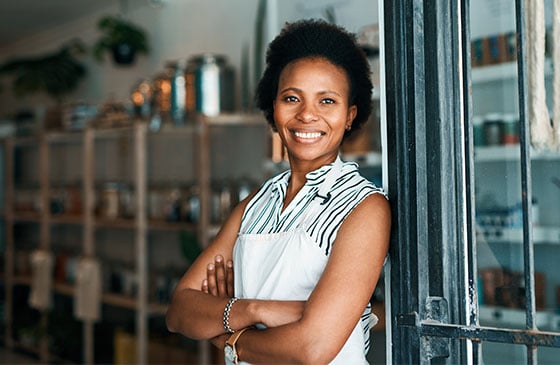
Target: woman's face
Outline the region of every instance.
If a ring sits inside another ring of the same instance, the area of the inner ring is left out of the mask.
[[[318,166],[334,161],[336,157],[346,129],[350,127],[357,112],[357,107],[349,104],[349,80],[344,70],[323,58],[303,58],[289,63],[282,71],[279,78],[278,92],[274,101],[274,118],[278,132],[287,149],[291,162],[306,161]]]

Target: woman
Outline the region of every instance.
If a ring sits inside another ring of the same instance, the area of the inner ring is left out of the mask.
[[[306,20],[287,25],[269,46],[265,71],[257,89],[257,104],[274,130],[278,132],[288,152],[290,170],[270,179],[236,207],[214,240],[189,269],[176,288],[166,318],[169,330],[196,339],[211,339],[215,345],[225,349],[227,362],[266,363],[329,363],[352,364],[366,363],[371,313],[369,300],[378,280],[388,248],[390,228],[390,208],[384,193],[360,175],[356,164],[342,162],[339,156],[339,147],[346,136],[366,122],[371,111],[371,85],[368,62],[353,35],[338,27],[321,21]]]

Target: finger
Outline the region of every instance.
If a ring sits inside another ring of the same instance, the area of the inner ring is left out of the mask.
[[[202,282],[201,287],[201,291],[207,293],[209,293],[208,288],[208,280],[206,279],[205,278]]]
[[[209,294],[211,294],[215,296],[218,296],[217,284],[216,283],[215,265],[211,263],[207,267],[207,272],[208,290]]]
[[[229,297],[233,297],[235,293],[234,292],[234,277],[233,262],[232,260],[228,260],[226,264],[226,278],[227,292]]]
[[[226,277],[223,257],[221,255],[217,255],[215,258],[215,268],[217,287],[218,296],[227,296],[226,287]]]

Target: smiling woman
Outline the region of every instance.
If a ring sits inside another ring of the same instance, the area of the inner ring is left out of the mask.
[[[343,139],[367,120],[371,111],[371,84],[367,59],[357,44],[354,36],[340,27],[321,21],[305,20],[288,25],[269,46],[266,69],[257,89],[257,103],[286,146],[290,169],[270,179],[237,206],[214,240],[185,274],[176,288],[166,318],[169,329],[189,337],[211,339],[213,344],[224,349],[227,363],[306,363],[367,364],[365,356],[369,347],[369,330],[377,322],[369,302],[381,271],[388,247],[390,227],[390,208],[384,192],[362,176],[355,163],[343,162],[339,156],[339,149]]]
[[[290,161],[293,169],[311,171],[334,160],[338,154],[339,147],[345,131],[350,130],[356,114],[357,105],[349,105],[349,86],[348,78],[344,70],[323,58],[304,58],[292,62],[286,66],[280,75],[278,95],[274,102],[274,114],[275,126],[282,140],[290,153]]]

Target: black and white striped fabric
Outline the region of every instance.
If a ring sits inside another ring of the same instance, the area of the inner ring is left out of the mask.
[[[300,191],[292,202],[282,211],[283,203],[290,176],[290,170],[281,173],[265,182],[253,199],[249,203],[243,216],[240,232],[244,234],[264,234],[284,232],[288,232],[301,224],[305,224],[305,230],[314,241],[322,248],[325,255],[329,255],[336,238],[337,233],[344,220],[362,200],[371,194],[378,193],[385,195],[382,189],[360,175],[357,164],[353,162],[344,162],[339,175],[327,195],[318,194],[320,186],[324,181],[327,174],[333,167],[332,163],[307,174],[307,183]],[[306,210],[314,199],[321,199],[324,208],[317,216],[302,223]]]
[[[307,174],[307,182],[288,206],[282,211],[283,204],[290,176],[289,170],[279,174],[265,182],[247,206],[243,216],[239,235],[266,235],[292,232],[298,229],[304,229],[311,241],[321,249],[316,252],[322,252],[328,258],[336,239],[337,233],[345,219],[367,196],[377,193],[385,195],[382,189],[360,175],[357,164],[352,162],[342,162],[338,156],[336,163],[327,165]],[[371,312],[371,306],[369,302],[361,318],[360,323],[363,331],[364,347],[364,354],[369,350],[369,331],[377,321],[377,317]],[[317,210],[317,200],[322,208]]]

